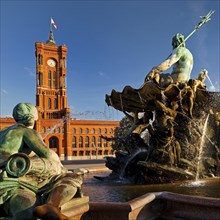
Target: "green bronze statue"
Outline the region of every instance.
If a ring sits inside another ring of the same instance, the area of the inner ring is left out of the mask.
[[[184,37],[183,35],[178,33],[173,37],[172,41],[173,51],[172,53],[167,59],[157,66],[152,68],[152,69],[148,74],[144,81],[147,81],[159,76],[157,74],[167,70],[171,67],[173,66],[173,70],[172,70],[171,74],[168,74],[160,75],[160,84],[163,88],[165,83],[166,86],[167,84],[180,82],[181,83],[187,83],[190,78],[191,73],[193,66],[193,56],[189,50],[185,47],[185,42]]]
[[[193,57],[191,53],[185,46],[186,41],[198,30],[206,23],[210,20],[212,15],[215,11],[209,11],[209,13],[205,16],[201,16],[202,20],[198,23],[190,34],[184,39],[183,35],[178,33],[173,37],[172,41],[173,51],[172,53],[167,59],[157,66],[152,68],[152,69],[147,75],[145,79],[145,82],[152,79],[158,84],[162,87],[165,87],[171,83],[187,83],[190,78],[191,73],[193,66]],[[171,74],[159,74],[162,72],[167,70],[172,66],[173,66],[173,70],[172,70]]]
[[[38,132],[33,129],[35,122],[38,118],[37,109],[32,104],[26,103],[18,103],[13,110],[13,116],[16,122],[16,124],[0,131],[0,205],[1,209],[9,219],[20,220],[44,219],[51,220],[55,219],[63,220],[68,218],[61,213],[60,208],[62,205],[69,201],[80,192],[80,188],[82,183],[82,177],[73,173],[69,173],[63,166],[57,154],[46,146]]]

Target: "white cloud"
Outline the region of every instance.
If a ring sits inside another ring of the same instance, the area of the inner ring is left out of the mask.
[[[98,74],[100,74],[98,75],[102,77],[105,76],[105,73],[100,71]]]
[[[32,77],[35,77],[35,75],[31,69],[27,67],[24,67],[24,68],[28,74]]]
[[[2,89],[1,90],[1,95],[7,95],[8,93],[6,90]]]

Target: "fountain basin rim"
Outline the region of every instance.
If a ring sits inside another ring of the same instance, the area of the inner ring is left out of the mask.
[[[148,193],[127,202],[89,202],[89,210],[86,214],[92,219],[102,220],[123,219],[129,220],[138,219],[157,219],[162,216],[166,216],[166,219],[191,219],[212,220],[216,220],[220,219],[220,198],[205,197],[197,196],[186,195],[168,192],[151,192],[153,193]],[[87,220],[90,218],[84,218]]]

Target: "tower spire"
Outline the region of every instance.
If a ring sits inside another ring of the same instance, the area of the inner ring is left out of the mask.
[[[54,39],[52,28],[52,24],[50,21],[50,27],[49,38],[46,43],[48,44],[49,43],[56,44],[55,40]]]

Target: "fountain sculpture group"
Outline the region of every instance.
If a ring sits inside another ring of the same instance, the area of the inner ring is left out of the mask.
[[[116,130],[115,143],[115,157],[106,157],[106,166],[113,171],[105,180],[126,180],[132,183],[164,183],[185,180],[189,180],[208,177],[220,176],[220,93],[207,91],[205,81],[208,76],[208,71],[203,68],[196,79],[190,79],[193,66],[193,57],[190,51],[185,47],[185,43],[188,38],[204,24],[209,21],[211,16],[214,12],[210,11],[203,19],[185,39],[182,34],[176,34],[172,40],[173,51],[168,58],[149,72],[146,77],[143,84],[139,89],[135,89],[130,86],[126,86],[121,93],[113,90],[110,95],[106,95],[106,103],[119,111],[124,112],[125,117],[122,121],[120,128]],[[164,74],[171,66],[173,67],[171,74]],[[128,121],[126,126],[122,124]],[[109,140],[109,138],[103,137],[102,138]]]
[[[220,135],[220,93],[207,91],[203,82],[199,78],[195,80],[190,79],[187,85],[183,85],[177,82],[162,88],[153,80],[148,81],[139,89],[134,89],[127,85],[122,92],[112,91],[111,95],[106,95],[106,100],[107,104],[125,113],[126,119],[131,121],[125,129],[122,124],[118,131],[119,135],[114,138],[115,142],[115,157],[107,157],[106,166],[112,170],[111,175],[106,179],[127,179],[134,183],[161,183],[200,178],[220,176]],[[205,69],[199,75],[206,74]]]
[[[129,120],[130,122],[125,129],[123,124],[120,131],[115,130],[118,135],[111,139],[115,139],[115,157],[107,157],[106,166],[112,170],[111,175],[105,179],[116,179],[127,180],[133,183],[163,183],[200,178],[220,176],[220,125],[220,93],[207,91],[205,81],[208,76],[208,71],[203,68],[196,79],[190,79],[193,63],[193,57],[191,53],[185,46],[185,40],[182,34],[176,34],[172,40],[173,52],[167,59],[157,66],[153,68],[147,75],[143,84],[139,89],[135,89],[130,86],[126,86],[121,93],[113,90],[110,95],[106,95],[106,103],[116,109],[123,112],[127,118],[123,121]],[[162,74],[168,69],[173,66],[172,74]],[[109,138],[103,137],[102,138],[109,140]]]

